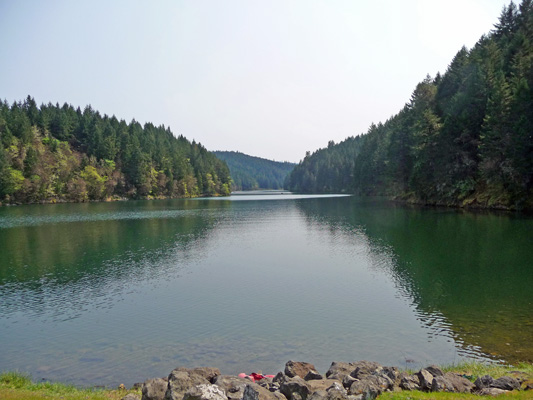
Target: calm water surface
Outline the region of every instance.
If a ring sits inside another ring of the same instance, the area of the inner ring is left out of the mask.
[[[277,373],[288,359],[310,361],[323,373],[332,361],[374,360],[386,364],[415,368],[432,363],[454,363],[466,358],[511,362],[533,359],[533,219],[522,216],[457,212],[449,210],[407,208],[380,201],[336,196],[297,196],[285,194],[265,196],[234,196],[230,198],[82,204],[41,205],[0,208],[0,370],[26,370],[37,380],[44,378],[83,385],[127,385],[156,376],[164,376],[177,366],[214,366],[229,374],[257,371]]]

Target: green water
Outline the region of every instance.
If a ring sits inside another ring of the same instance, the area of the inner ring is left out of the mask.
[[[508,362],[533,361],[533,219],[524,216],[401,207],[387,202],[346,197],[273,195],[269,196],[237,196],[227,199],[168,200],[109,203],[42,205],[0,208],[0,370],[29,371],[35,379],[52,379],[87,385],[117,385],[165,375],[178,366],[216,366],[226,373],[261,371],[275,373],[290,359],[313,362],[322,373],[331,362],[367,359],[413,369],[431,363],[452,363],[467,358]]]

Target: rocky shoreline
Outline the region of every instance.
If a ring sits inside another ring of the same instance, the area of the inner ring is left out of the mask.
[[[488,375],[479,377],[472,383],[472,377],[442,371],[438,366],[429,366],[413,374],[401,371],[396,367],[383,366],[375,362],[361,361],[351,363],[333,362],[325,375],[321,375],[312,364],[304,362],[288,361],[285,366],[285,370],[274,376],[265,376],[259,373],[248,376],[238,376],[222,375],[218,368],[205,367],[201,368],[190,368],[180,367],[173,370],[168,377],[151,379],[133,386],[142,390],[142,397],[133,393],[126,395],[122,400],[363,400],[374,399],[384,392],[393,392],[417,390],[428,392],[474,393],[480,395],[495,396],[516,390],[533,390],[533,382],[527,380],[519,372],[495,379]]]

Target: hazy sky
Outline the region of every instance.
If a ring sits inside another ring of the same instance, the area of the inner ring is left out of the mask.
[[[305,153],[366,131],[372,122],[384,121],[404,107],[417,83],[428,74],[442,73],[461,46],[472,47],[481,35],[491,30],[507,0],[274,0],[107,1],[0,0],[0,97],[10,102],[32,95],[38,103],[69,103],[83,108],[88,104],[100,112],[122,119],[170,126],[173,132],[200,142],[210,150],[234,150],[279,161],[299,161]]]

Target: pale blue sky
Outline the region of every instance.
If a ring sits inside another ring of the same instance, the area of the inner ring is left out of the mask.
[[[202,143],[210,150],[234,150],[279,161],[299,161],[305,153],[366,131],[372,122],[384,121],[403,107],[417,84],[428,74],[442,73],[461,46],[472,47],[482,34],[490,32],[507,0],[268,0],[112,1],[0,0],[0,98],[10,101],[23,100],[29,93],[39,103],[70,103],[76,107],[91,104],[95,110],[124,119],[170,126],[173,132]]]

